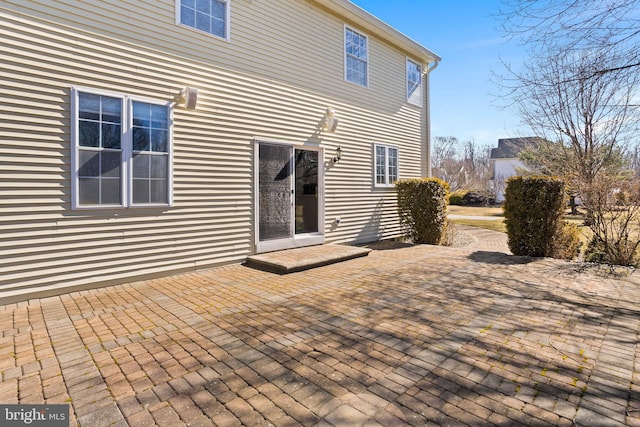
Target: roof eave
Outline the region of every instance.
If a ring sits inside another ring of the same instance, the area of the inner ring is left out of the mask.
[[[436,63],[441,61],[441,57],[436,54],[375,16],[348,0],[310,0],[341,16],[366,30],[395,45],[425,63]]]

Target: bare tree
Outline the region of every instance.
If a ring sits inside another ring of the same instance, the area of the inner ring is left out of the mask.
[[[452,191],[463,189],[486,191],[489,187],[489,183],[491,171],[490,156],[490,147],[480,147],[472,140],[460,143],[458,139],[452,136],[444,137],[434,137],[432,152],[432,170],[434,176],[448,182]]]
[[[640,37],[640,23],[634,9],[640,0],[613,0],[604,2],[592,0],[572,1],[543,0],[532,2],[525,0],[503,0],[511,9],[511,15],[504,15],[505,31],[529,44],[529,57],[520,69],[509,68],[503,83],[510,91],[509,95],[524,121],[540,136],[559,145],[561,150],[553,149],[565,173],[573,187],[587,188],[601,174],[621,165],[620,159],[635,137],[638,125],[638,110],[637,102],[639,77]]]
[[[629,229],[619,222],[640,224],[638,210],[634,208],[637,200],[622,210],[630,216],[622,217],[610,214],[616,206],[611,203],[612,194],[624,187],[636,188],[621,180],[630,149],[635,143],[639,120],[638,98],[640,86],[640,0],[536,0],[503,0],[505,7],[502,12],[504,31],[527,46],[528,59],[521,68],[507,67],[507,73],[502,81],[525,123],[540,136],[550,142],[540,150],[536,159],[542,168],[552,172],[561,172],[570,187],[577,190],[587,210],[587,219],[597,243],[603,245],[610,254],[611,247],[626,241],[624,235]],[[629,246],[634,254],[637,246],[634,242]]]
[[[514,93],[514,99],[525,122],[548,141],[557,141],[561,149],[549,150],[554,151],[571,180],[589,185],[600,173],[608,172],[611,167],[620,166],[620,153],[633,142],[638,122],[638,110],[631,102],[637,91],[638,76],[624,71],[594,75],[594,69],[600,66],[603,60],[591,52],[555,57],[528,65],[526,72],[520,75],[523,84]]]
[[[545,53],[549,48],[560,47],[565,51],[581,51],[595,49],[613,49],[624,53],[616,64],[608,64],[609,68],[637,67],[640,56],[640,0],[502,0],[502,6],[499,15],[503,32],[530,48],[530,51]],[[598,71],[607,71],[607,66],[602,65]]]
[[[432,158],[432,172],[434,176],[445,181],[449,184],[451,191],[459,189],[466,181],[465,177],[464,162],[460,160],[458,153],[459,142],[457,138],[452,136],[444,137],[438,136],[433,139]]]
[[[467,174],[467,188],[481,191],[485,194],[489,191],[490,182],[492,175],[491,158],[490,160],[491,146],[481,146],[477,144],[472,140],[464,142],[464,162],[466,166]]]

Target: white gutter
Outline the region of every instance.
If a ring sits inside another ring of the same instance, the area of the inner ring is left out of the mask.
[[[430,84],[429,79],[430,73],[438,67],[441,59],[439,58],[434,60],[432,65],[427,68],[425,75],[425,93],[426,91],[424,108],[425,110],[426,131],[425,140],[425,145],[424,149],[425,153],[424,165],[426,165],[426,169],[423,165],[423,176],[428,177],[432,177],[431,145],[431,127],[430,110],[431,112],[430,103]]]
[[[421,59],[425,64],[434,63],[438,63],[441,59],[439,56],[396,29],[350,1],[346,0],[308,0],[315,3],[353,23],[408,53],[416,59]]]
[[[409,56],[419,60],[427,67],[424,75],[425,85],[425,106],[424,104],[426,128],[425,140],[422,141],[424,154],[421,175],[430,177],[432,173],[431,162],[431,148],[430,97],[429,75],[440,63],[441,57],[357,5],[348,0],[308,0],[335,15],[355,25],[386,42],[403,51]]]

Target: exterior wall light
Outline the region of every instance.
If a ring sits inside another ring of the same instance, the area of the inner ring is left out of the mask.
[[[193,87],[185,87],[180,94],[181,98],[184,102],[185,108],[190,110],[196,108],[198,95],[198,89]]]
[[[329,133],[334,133],[336,130],[339,123],[339,119],[335,115],[335,111],[331,108],[327,108],[324,116],[323,121],[322,131]]]
[[[333,163],[338,163],[341,159],[341,157],[342,151],[340,146],[338,146],[336,150],[335,156],[332,159]]]

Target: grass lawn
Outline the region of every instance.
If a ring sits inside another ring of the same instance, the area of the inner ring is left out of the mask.
[[[448,213],[450,214],[470,216],[480,216],[493,217],[486,220],[472,219],[450,219],[452,223],[482,228],[500,232],[506,233],[506,227],[503,220],[493,219],[499,217],[503,217],[503,211],[501,207],[473,206],[466,206],[450,205],[448,208]]]
[[[472,226],[506,233],[506,227],[503,220],[493,219],[499,217],[504,217],[504,213],[502,207],[484,206],[464,206],[450,205],[448,208],[448,214],[471,216],[480,216],[493,217],[486,220],[470,219],[451,219],[451,223]],[[567,212],[562,218],[566,221],[578,225],[582,230],[584,236],[590,235],[590,230],[583,226],[584,222],[584,215],[570,215],[568,209]]]
[[[449,205],[448,208],[448,213],[451,214],[471,216],[487,216],[500,217],[504,216],[503,212],[502,207],[485,206],[465,206]]]

